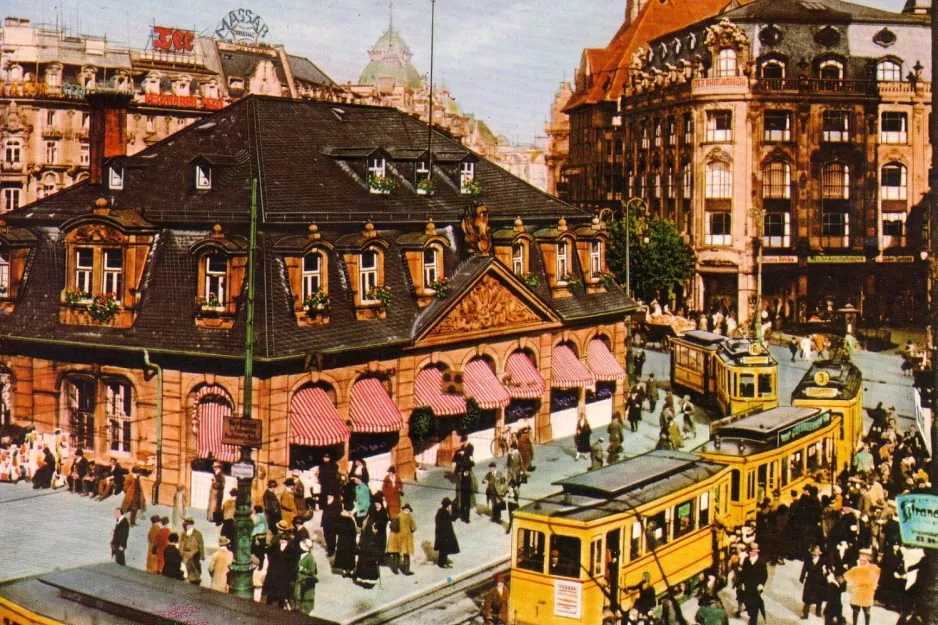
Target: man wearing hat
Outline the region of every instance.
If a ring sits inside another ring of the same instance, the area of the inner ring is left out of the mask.
[[[212,557],[209,563],[208,568],[211,578],[211,589],[224,593],[228,593],[228,574],[230,565],[233,561],[234,555],[229,549],[230,541],[227,537],[221,536],[218,541],[218,549]]]
[[[276,493],[277,484],[277,480],[269,480],[267,485],[268,487],[264,494],[263,503],[265,514],[267,518],[267,526],[275,536],[277,524],[282,520],[282,513],[279,499]]]
[[[406,502],[401,509],[400,514],[392,519],[389,525],[389,534],[387,551],[389,555],[389,566],[394,574],[398,574],[399,569],[405,575],[413,575],[410,566],[410,557],[414,551],[414,533],[417,527],[412,515],[412,506]]]
[[[325,509],[327,502],[327,497],[331,495],[338,498],[340,492],[338,472],[338,466],[332,459],[330,453],[325,453],[318,469],[318,474],[320,486],[320,499],[319,504],[321,509]]]
[[[186,570],[187,582],[197,585],[201,585],[201,563],[204,558],[204,544],[202,535],[194,526],[194,521],[190,516],[184,519],[183,526],[184,530],[179,542],[179,547]]]
[[[865,625],[870,625],[870,610],[872,606],[881,571],[879,567],[871,562],[872,553],[870,549],[860,549],[858,563],[844,574],[844,578],[847,583],[850,596],[850,602],[853,614],[853,625],[857,625],[860,609],[863,611]]]
[[[743,586],[743,599],[750,621],[750,625],[757,625],[760,611],[764,620],[767,620],[762,593],[768,578],[767,564],[760,558],[758,543],[752,543],[749,547],[749,558],[743,564],[741,574],[741,582]]]
[[[297,566],[300,555],[292,544],[288,525],[281,520],[277,528],[279,534],[273,545],[267,550],[267,573],[264,584],[264,593],[267,597],[266,601],[269,606],[276,602],[281,608],[286,608],[288,603],[293,597],[297,571]]]
[[[483,603],[483,615],[485,625],[507,625],[508,621],[508,604],[509,590],[502,573],[495,576],[495,586],[486,593]]]
[[[466,435],[462,435],[459,448],[453,456],[453,461],[456,480],[456,500],[460,518],[466,523],[470,523],[470,513],[473,503],[474,495],[476,491],[473,472],[474,462],[473,458],[474,448]]]
[[[590,471],[602,468],[604,454],[602,445],[604,441],[603,437],[599,437],[592,445],[590,449],[590,457],[591,463],[589,469]]]
[[[482,480],[486,485],[486,498],[491,511],[491,521],[500,523],[502,510],[505,506],[505,497],[508,491],[508,481],[505,475],[498,470],[495,462],[490,462],[488,472]]]
[[[293,519],[296,513],[296,507],[294,495],[294,490],[295,482],[293,478],[287,478],[284,482],[284,489],[280,499],[281,517],[288,525],[292,525]]]
[[[129,536],[130,526],[129,520],[126,513],[122,513],[121,508],[116,508],[114,512],[115,524],[112,532],[111,547],[112,557],[118,565],[125,565],[126,548]]]
[[[148,573],[159,573],[158,564],[157,550],[155,544],[157,536],[161,529],[161,517],[158,515],[150,515],[151,526],[148,531],[147,538],[146,569]]]
[[[220,461],[213,464],[213,473],[208,502],[207,511],[207,520],[219,526],[223,523],[222,509],[226,480]]]
[[[802,619],[808,619],[811,605],[815,605],[817,617],[821,615],[826,585],[826,577],[825,564],[821,556],[822,552],[819,546],[813,545],[804,561],[799,581],[804,584],[802,599],[804,604]]]

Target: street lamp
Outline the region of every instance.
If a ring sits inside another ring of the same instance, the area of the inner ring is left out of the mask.
[[[749,209],[748,214],[753,220],[755,224],[753,240],[753,245],[757,252],[757,284],[756,303],[755,310],[753,314],[753,328],[756,339],[760,344],[764,344],[761,315],[762,303],[762,277],[764,222],[764,209],[754,206]]]
[[[626,265],[625,269],[626,273],[625,288],[626,296],[631,298],[630,253],[631,225],[630,215],[632,210],[637,210],[639,214],[643,215],[647,213],[647,203],[641,198],[637,197],[633,197],[624,203],[626,226],[626,246],[625,250],[626,260]],[[643,243],[647,244],[650,240],[650,236],[645,229],[642,236]]]

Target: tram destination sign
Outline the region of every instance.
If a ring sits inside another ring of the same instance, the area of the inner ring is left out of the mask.
[[[902,543],[908,547],[918,547],[932,549],[938,549],[938,496],[927,494],[915,493],[897,496],[897,503]]]
[[[257,419],[247,419],[231,416],[233,417],[225,417],[223,426],[222,439],[223,444],[241,447],[244,446],[258,449],[262,447],[262,421]]]
[[[780,431],[778,435],[779,442],[779,446],[784,445],[792,441],[810,434],[830,424],[831,420],[831,414],[828,410],[808,420],[802,421]]]

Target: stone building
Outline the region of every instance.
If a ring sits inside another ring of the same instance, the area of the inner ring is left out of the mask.
[[[569,82],[563,81],[554,97],[550,112],[550,117],[544,127],[548,140],[545,156],[545,163],[547,170],[547,192],[558,196],[566,193],[565,183],[562,182],[563,176],[562,171],[569,157],[569,137],[570,125],[569,116],[564,112],[573,93],[573,88]]]
[[[904,13],[894,13],[835,0],[757,0],[634,43],[626,70],[598,80],[586,63],[571,106],[571,142],[565,199],[598,211],[618,208],[621,200],[636,196],[646,200],[651,211],[674,220],[698,253],[697,279],[690,286],[688,305],[705,310],[723,304],[747,320],[756,302],[759,247],[763,254],[762,310],[767,307],[803,321],[817,312],[821,317],[849,303],[869,318],[907,322],[923,313],[921,245],[922,208],[916,208],[926,191],[930,154],[928,131],[931,97],[930,26],[914,1]],[[590,105],[597,83],[608,83],[603,97]],[[638,11],[638,19],[656,3]]]
[[[212,460],[234,461],[236,450],[221,443],[224,418],[243,413],[248,246],[253,180],[257,185],[257,238],[253,416],[263,424],[263,446],[254,454],[264,476],[275,477],[314,466],[325,453],[368,458],[374,477],[392,462],[404,477],[414,476],[416,462],[448,464],[459,429],[469,432],[478,460],[490,455],[497,428],[527,422],[541,443],[573,432],[578,411],[586,411],[597,428],[623,407],[625,318],[635,307],[605,271],[607,234],[598,218],[536,190],[437,131],[427,152],[427,126],[395,109],[250,96],[131,156],[122,154],[125,108],[118,95],[92,94],[90,179],[5,215],[0,235],[0,275],[5,281],[0,319],[0,380],[5,419],[46,432],[59,428],[98,460],[113,457],[148,468],[165,501],[178,483],[191,487],[193,506],[202,505]],[[431,437],[416,450],[409,436],[411,411],[426,406],[434,414]],[[145,359],[163,368],[162,413],[158,415],[157,378]],[[470,397],[482,408],[478,421],[464,419]]]

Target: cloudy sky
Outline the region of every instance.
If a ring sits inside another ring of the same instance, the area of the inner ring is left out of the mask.
[[[570,80],[584,47],[605,47],[622,22],[626,0],[440,0],[436,2],[436,34],[435,79],[444,79],[461,107],[487,122],[495,132],[526,143],[543,132],[543,124],[560,80]],[[202,0],[3,0],[4,15],[30,18],[37,22],[63,23],[86,34],[107,35],[111,40],[141,48],[146,45],[152,24],[179,27],[209,33],[230,9],[249,8],[262,17],[270,29],[266,42],[284,44],[289,52],[309,57],[338,82],[356,81],[368,60],[367,51],[388,25],[389,0],[238,0],[242,4]],[[394,0],[394,24],[414,53],[413,63],[421,73],[429,71],[430,21],[431,0]],[[896,11],[901,10],[905,0],[860,0],[863,4]]]

